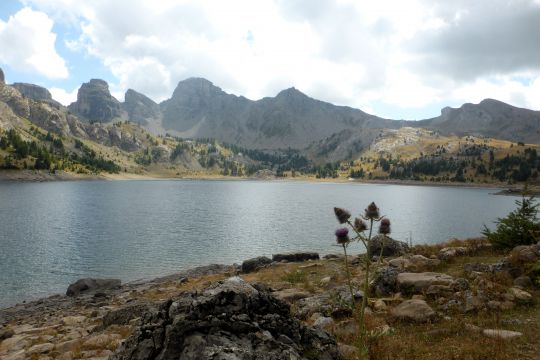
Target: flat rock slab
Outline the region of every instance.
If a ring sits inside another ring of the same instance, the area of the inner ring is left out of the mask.
[[[415,299],[411,299],[403,302],[391,310],[390,314],[392,319],[407,322],[414,322],[419,323],[432,321],[436,318],[436,314],[434,310],[423,300]]]
[[[522,336],[523,334],[520,332],[506,330],[496,329],[484,329],[482,332],[484,336],[492,338],[496,338],[505,340],[509,340],[517,338]]]
[[[422,273],[401,273],[397,275],[397,283],[400,290],[407,292],[422,292],[428,289],[432,285],[440,285],[447,286],[451,285],[454,281],[453,277],[449,275],[440,273],[428,272],[424,272]]]

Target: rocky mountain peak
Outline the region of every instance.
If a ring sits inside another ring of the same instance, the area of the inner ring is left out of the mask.
[[[1,68],[0,69],[0,85],[4,85],[5,83],[5,77],[3,72]]]
[[[225,94],[222,89],[216,86],[211,82],[203,78],[192,77],[179,82],[176,88],[173,93],[173,98],[177,98],[183,96],[191,96],[208,97],[212,97]]]
[[[24,83],[14,83],[12,86],[18,90],[22,95],[33,100],[40,101],[45,101],[50,103],[54,103],[60,106],[60,104],[53,100],[51,94],[48,89],[34,84]]]
[[[148,125],[148,120],[152,119],[156,119],[160,116],[160,112],[159,105],[152,100],[146,96],[132,89],[128,89],[125,95],[125,102],[122,104],[123,108],[127,113],[130,120],[144,125]]]
[[[108,83],[106,81],[99,79],[92,79],[87,83],[83,83],[81,87],[79,88],[77,96],[77,101],[68,106],[69,110],[92,122],[108,122],[117,117],[121,117],[121,103],[110,94]]]

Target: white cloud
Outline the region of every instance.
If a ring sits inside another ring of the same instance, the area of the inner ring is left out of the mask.
[[[130,87],[160,101],[170,96],[177,82],[191,76],[205,77],[227,91],[254,99],[274,95],[284,88],[294,86],[312,96],[342,105],[376,108],[373,104],[385,104],[394,109],[428,109],[432,104],[467,102],[492,96],[516,105],[540,109],[538,94],[540,83],[540,52],[536,38],[540,29],[540,3],[532,0],[429,1],[425,0],[398,1],[384,0],[373,2],[350,0],[230,0],[166,0],[162,1],[138,0],[96,0],[89,2],[70,0],[24,0],[28,4],[45,11],[57,21],[66,21],[77,27],[81,35],[77,41],[68,43],[69,47],[97,57],[109,68],[118,81],[110,86],[114,94],[121,94]],[[517,81],[514,77],[524,75],[529,81]]]
[[[65,62],[55,49],[56,34],[52,33],[53,21],[45,13],[32,10],[31,8],[25,7],[9,18],[7,22],[0,21],[0,63],[6,64],[15,69],[20,71],[31,72],[50,78],[68,78],[68,71]]]
[[[61,88],[54,87],[49,89],[53,99],[57,101],[66,106],[67,106],[73,102],[76,101],[77,97],[78,88],[76,88],[69,92]]]

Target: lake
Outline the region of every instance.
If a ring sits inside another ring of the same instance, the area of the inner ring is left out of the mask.
[[[479,235],[484,224],[489,225],[498,217],[504,216],[515,207],[513,197],[491,195],[494,190],[479,188],[408,186],[350,183],[319,183],[272,181],[92,181],[33,183],[0,182],[0,307],[56,293],[64,293],[70,283],[82,277],[113,277],[128,281],[159,276],[195,266],[217,263],[231,264],[252,257],[290,251],[316,251],[322,254],[341,251],[335,245],[334,232],[338,225],[333,213],[333,206],[342,206],[357,215],[372,201],[376,201],[382,212],[392,220],[392,237],[401,240],[412,238],[413,243],[438,243],[454,237],[463,238]],[[359,244],[351,245],[352,252],[362,252]]]

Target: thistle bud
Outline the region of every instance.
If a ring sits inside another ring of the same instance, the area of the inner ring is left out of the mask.
[[[349,230],[346,228],[338,228],[335,232],[337,244],[345,244],[349,242],[350,242],[350,240],[348,234]]]
[[[336,217],[341,225],[347,222],[351,216],[351,214],[346,210],[342,208],[340,208],[334,207],[334,210]]]
[[[372,220],[375,220],[379,218],[380,217],[379,213],[379,209],[373,201],[365,210],[365,218]]]
[[[359,218],[355,218],[354,222],[354,226],[355,230],[359,232],[363,232],[363,231],[367,230],[367,225],[363,220]]]
[[[390,227],[390,220],[386,218],[385,218],[381,220],[379,229],[379,233],[385,235],[389,234],[391,232]]]

